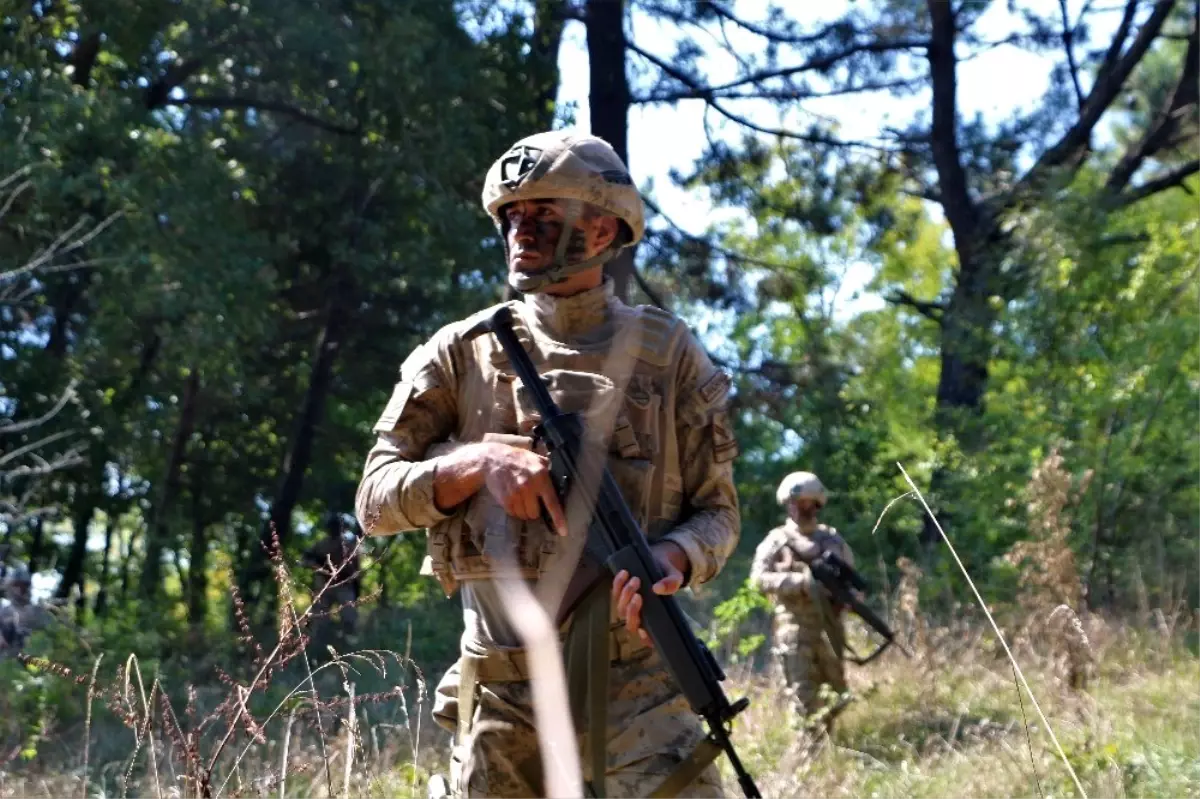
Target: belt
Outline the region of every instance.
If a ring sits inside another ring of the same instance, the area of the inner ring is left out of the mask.
[[[471,660],[476,681],[482,683],[520,682],[531,679],[531,672],[528,665],[526,649],[520,648],[490,649],[480,652],[464,652],[461,657],[463,667]],[[616,663],[628,660],[649,648],[636,634],[630,634],[623,625],[609,629],[609,644],[610,662]]]

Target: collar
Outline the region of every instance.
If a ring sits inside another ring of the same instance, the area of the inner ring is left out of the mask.
[[[820,523],[814,520],[811,526],[802,527],[793,519],[790,516],[786,521],[785,525],[788,531],[800,535],[809,536],[818,531],[820,527]]]
[[[537,323],[555,338],[569,340],[587,337],[605,327],[611,318],[610,304],[614,299],[614,286],[612,280],[606,276],[600,286],[569,296],[557,296],[539,292],[525,295],[524,301]]]

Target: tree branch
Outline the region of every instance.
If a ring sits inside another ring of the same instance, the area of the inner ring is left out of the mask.
[[[1181,187],[1190,194],[1191,192],[1184,184],[1185,179],[1200,171],[1200,160],[1193,160],[1175,169],[1167,172],[1138,186],[1129,189],[1112,197],[1109,203],[1109,207],[1116,209],[1127,207],[1160,192],[1177,186]]]
[[[1095,126],[1117,97],[1130,73],[1143,57],[1158,34],[1174,5],[1174,0],[1159,0],[1127,51],[1118,58],[1112,55],[1115,47],[1119,51],[1119,41],[1126,33],[1119,31],[1091,90],[1080,112],[1080,118],[1054,145],[1044,152],[1013,190],[1009,197],[1018,198],[1043,185],[1053,169],[1071,163],[1077,168]],[[1126,19],[1131,18],[1132,10],[1126,9]],[[930,0],[932,6],[937,5],[936,0]],[[1124,19],[1121,27],[1126,27]]]
[[[636,53],[652,63],[669,76],[682,83],[695,93],[697,99],[702,99],[712,108],[730,120],[761,133],[835,147],[855,147],[879,151],[892,151],[886,147],[866,142],[844,140],[818,133],[805,134],[778,128],[770,128],[756,124],[744,117],[729,110],[719,103],[714,94],[718,89],[703,86],[690,76],[658,57],[644,50],[631,41],[627,41],[627,48]]]
[[[799,45],[806,45],[821,41],[839,30],[845,30],[851,26],[848,22],[836,22],[828,24],[813,34],[798,36],[793,36],[770,30],[757,23],[749,22],[738,17],[717,3],[708,3],[706,7],[716,15],[752,33],[777,43]]]
[[[20,432],[44,424],[58,414],[75,395],[75,389],[79,381],[73,378],[50,410],[40,417],[34,419],[0,425],[0,435]]]
[[[286,103],[238,96],[192,96],[181,99],[167,99],[163,105],[191,106],[216,109],[250,109],[281,114],[330,133],[349,136],[358,136],[362,131],[361,125],[349,127],[324,120],[309,112]]]
[[[884,297],[885,301],[895,305],[900,305],[912,308],[925,317],[940,325],[942,324],[945,307],[941,302],[919,300],[902,290],[896,290]]]
[[[658,93],[630,99],[632,103],[666,103],[689,99],[715,99],[728,100],[761,99],[779,101],[796,101],[808,99],[823,98],[870,92],[912,88],[920,84],[923,79],[913,78],[865,83],[826,91],[792,90],[786,89],[737,92],[714,92],[706,87],[688,88],[676,91]]]
[[[1074,27],[1070,22],[1067,5],[1069,0],[1059,0],[1059,4],[1062,23],[1062,39],[1077,102],[1077,108],[1082,109],[1084,102],[1084,97],[1080,83],[1078,66],[1074,52]]]
[[[1115,166],[1106,183],[1106,190],[1113,195],[1122,192],[1146,159],[1173,144],[1181,122],[1188,114],[1189,110],[1200,101],[1200,21],[1197,17],[1193,22],[1179,80],[1173,93],[1156,115],[1137,144],[1130,147]]]
[[[900,50],[929,48],[929,41],[922,39],[897,39],[866,42],[855,44],[837,52],[812,58],[802,64],[784,68],[759,71],[730,82],[711,87],[713,91],[722,91],[775,78],[788,77],[805,72],[826,71],[847,58],[860,53],[879,53]]]

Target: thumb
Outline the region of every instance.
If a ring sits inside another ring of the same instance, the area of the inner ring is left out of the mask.
[[[663,595],[668,595],[676,593],[682,587],[683,581],[683,576],[681,572],[673,567],[671,567],[664,577],[653,586],[653,590],[656,594]]]

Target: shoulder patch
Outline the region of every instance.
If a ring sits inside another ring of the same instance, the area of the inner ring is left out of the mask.
[[[705,405],[712,405],[727,394],[732,384],[731,377],[723,370],[719,368],[700,386],[699,393]]]

